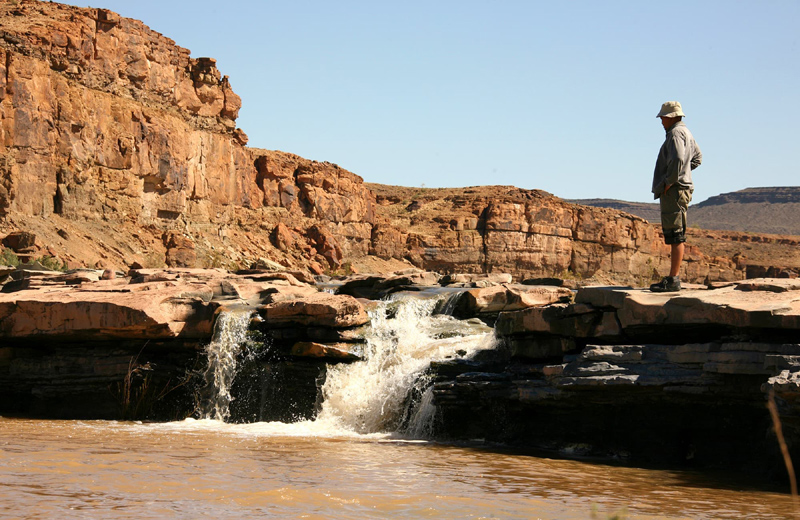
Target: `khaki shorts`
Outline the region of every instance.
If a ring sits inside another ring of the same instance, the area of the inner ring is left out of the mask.
[[[689,203],[691,202],[693,190],[689,189],[682,189],[676,186],[672,186],[667,192],[660,197],[661,218],[665,244],[677,244],[685,242],[685,236],[687,224],[687,212]]]

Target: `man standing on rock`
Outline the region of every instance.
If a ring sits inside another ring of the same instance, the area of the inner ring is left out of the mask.
[[[663,104],[658,115],[666,132],[666,138],[659,152],[654,172],[652,190],[655,199],[660,199],[661,219],[665,243],[671,246],[671,264],[670,273],[659,282],[651,285],[650,290],[654,292],[675,292],[681,289],[679,270],[684,254],[684,245],[687,221],[686,217],[693,190],[691,171],[701,164],[702,154],[690,131],[682,121],[684,114],[678,101],[668,101]]]

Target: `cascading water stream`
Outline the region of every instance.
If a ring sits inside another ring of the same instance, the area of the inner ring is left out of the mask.
[[[249,309],[235,309],[221,312],[215,322],[212,340],[206,348],[208,359],[208,365],[204,375],[208,394],[201,405],[201,418],[225,421],[230,416],[231,388],[237,369],[237,357],[245,341],[248,328],[253,311]]]
[[[480,350],[492,348],[495,343],[494,330],[477,319],[459,320],[444,314],[435,314],[443,305],[447,296],[423,297],[406,295],[380,302],[369,312],[371,320],[365,334],[361,361],[348,364],[329,365],[321,392],[323,400],[321,410],[314,420],[291,424],[292,431],[306,431],[313,435],[397,433],[414,438],[430,438],[435,411],[430,375],[426,373],[432,362],[458,358],[469,358]],[[230,310],[220,314],[216,322],[213,339],[207,348],[208,363],[204,404],[201,408],[201,418],[225,422],[230,416],[231,388],[237,370],[237,360],[246,341],[246,334],[252,314],[251,310]]]
[[[441,298],[404,297],[398,300],[381,302],[370,314],[371,325],[365,339],[364,362],[329,367],[325,384],[322,389],[323,405],[317,420],[332,423],[357,433],[395,432],[402,428],[403,433],[415,437],[426,437],[430,432],[434,412],[430,382],[425,372],[432,362],[459,357],[469,358],[477,351],[493,347],[495,341],[492,329],[478,320],[461,321],[447,315],[433,314]]]

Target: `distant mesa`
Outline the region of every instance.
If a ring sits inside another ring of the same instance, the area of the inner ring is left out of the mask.
[[[750,188],[730,193],[721,194],[710,198],[696,205],[698,209],[731,203],[746,204],[762,203],[773,204],[800,203],[800,187],[758,187],[756,188]]]
[[[800,235],[800,187],[756,187],[718,195],[691,206],[691,211],[689,216],[690,226],[713,230],[724,230],[785,235]],[[653,223],[660,222],[658,203],[641,203],[607,199],[572,199],[567,202],[589,206],[616,209],[645,219]]]

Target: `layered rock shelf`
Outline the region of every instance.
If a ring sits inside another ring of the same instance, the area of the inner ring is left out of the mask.
[[[362,296],[402,292],[407,297],[431,289],[448,293],[438,311],[495,324],[497,345],[470,358],[459,357],[430,365],[437,418],[435,436],[445,439],[475,439],[577,455],[608,457],[639,462],[754,468],[780,473],[781,464],[766,401],[776,401],[782,429],[794,454],[800,430],[800,283],[790,279],[760,279],[709,286],[692,286],[678,293],[657,294],[629,287],[595,286],[571,290],[562,286],[513,284],[506,276],[442,275],[412,270],[385,276],[356,276],[319,285],[339,293],[324,292],[300,272],[245,271],[234,275],[221,270],[175,269],[141,270],[107,280],[109,273],[84,271],[71,273],[15,271],[0,297],[0,393],[0,412],[44,417],[181,418],[198,413],[198,392],[207,363],[203,347],[210,342],[219,313],[243,308],[251,315],[248,340],[240,348],[241,365],[233,390],[232,421],[310,419],[318,412],[328,365],[361,362],[372,301]]]
[[[433,368],[439,376],[433,390],[446,433],[454,438],[483,438],[493,441],[558,450],[564,453],[687,464],[772,468],[780,473],[778,446],[765,402],[771,397],[777,402],[783,429],[793,449],[798,437],[798,357],[800,350],[800,284],[792,280],[760,279],[713,288],[698,287],[677,293],[655,294],[646,290],[617,287],[586,287],[577,291],[574,302],[500,313],[495,330],[504,347],[478,360],[447,362]]]
[[[103,418],[182,418],[196,413],[207,362],[204,348],[211,340],[218,313],[247,308],[253,316],[252,331],[264,330],[252,352],[244,350],[239,354],[255,359],[310,359],[317,365],[327,362],[346,362],[358,358],[325,345],[301,344],[302,340],[334,337],[338,342],[358,341],[357,336],[345,332],[367,322],[362,305],[351,297],[321,293],[311,284],[298,280],[304,273],[251,271],[235,275],[219,269],[173,269],[164,270],[136,269],[126,275],[102,281],[103,271],[84,270],[67,274],[49,271],[13,270],[0,298],[0,413],[31,414],[44,417]],[[313,414],[318,372],[310,378],[311,406],[304,403],[304,415]]]

